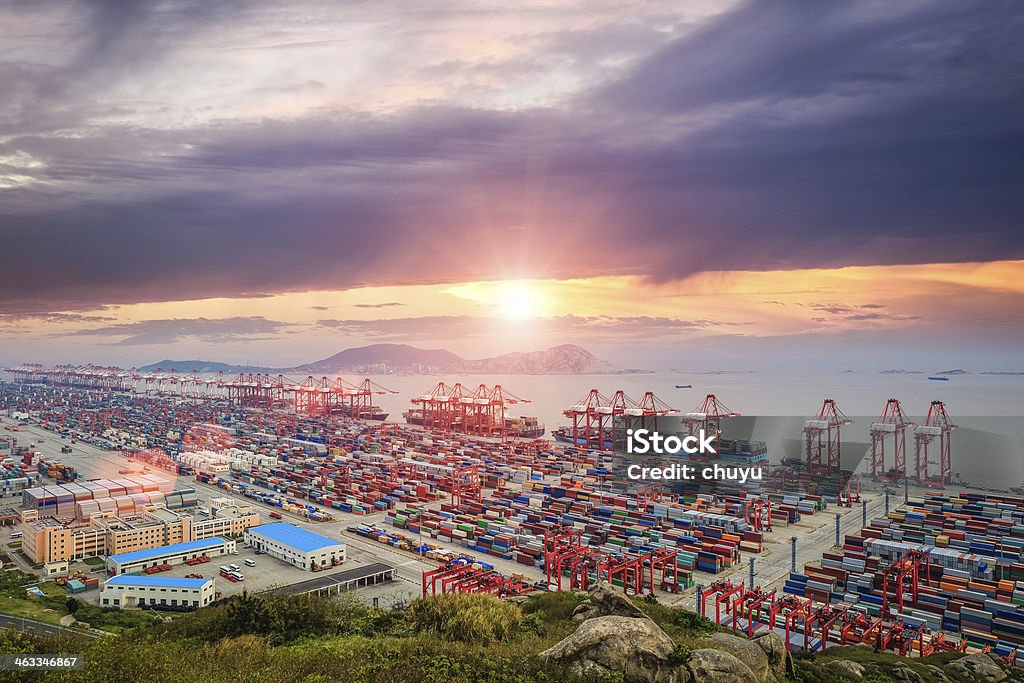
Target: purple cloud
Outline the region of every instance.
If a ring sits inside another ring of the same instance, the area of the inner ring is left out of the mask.
[[[1024,92],[1017,84],[1024,53],[1014,30],[1024,11],[1014,4],[882,3],[803,5],[755,2],[659,40],[650,39],[670,5],[638,18],[604,47],[596,34],[578,30],[530,38],[527,62],[625,63],[583,74],[578,90],[549,101],[501,107],[478,93],[384,110],[312,107],[296,115],[235,113],[228,107],[196,126],[179,100],[151,104],[123,94],[167,76],[186,34],[211,60],[222,59],[214,48],[318,42],[275,35],[254,8],[224,3],[138,3],[129,11],[108,2],[92,4],[77,53],[65,65],[14,56],[0,59],[0,228],[6,265],[0,272],[0,312],[81,310],[101,304],[227,296],[259,296],[283,291],[523,277],[571,277],[631,273],[666,281],[709,269],[753,270],[1018,258],[1024,256],[1019,216],[1024,214],[1024,166],[1015,150],[1024,147]],[[280,83],[245,82],[246,91],[286,88],[285,99],[332,89],[298,58],[306,47],[271,52],[295,73]],[[0,32],[0,39],[28,56],[37,55],[32,39]],[[309,5],[310,16],[322,21],[343,17],[327,5]],[[39,26],[54,22],[55,3],[33,7]],[[229,47],[216,37],[229,26],[242,32]],[[439,66],[437,84],[466,66]],[[424,8],[419,23],[435,16]]]

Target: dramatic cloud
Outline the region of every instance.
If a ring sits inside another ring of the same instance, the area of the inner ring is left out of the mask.
[[[100,304],[260,295],[288,291],[506,278],[640,274],[663,282],[701,271],[990,260],[1024,255],[1023,195],[1024,91],[1019,85],[1024,49],[1018,37],[1024,8],[1014,3],[753,3],[721,11],[666,2],[644,4],[566,2],[483,11],[462,3],[300,3],[293,8],[181,1],[171,2],[14,3],[0,13],[0,241],[0,312],[86,311]],[[154,337],[176,338],[168,328]]]
[[[362,303],[356,304],[352,305],[357,308],[372,309],[379,309],[404,306],[404,304],[399,302],[387,302],[383,303],[371,304]]]
[[[266,319],[262,317],[237,317],[221,319],[208,319],[204,318],[151,320],[83,329],[69,334],[73,336],[92,336],[108,338],[120,338],[116,343],[122,345],[150,345],[169,344],[188,339],[211,343],[228,343],[249,342],[267,338],[281,332],[288,326],[284,323]]]
[[[892,320],[896,321],[919,320],[921,316],[892,313],[885,313],[878,310],[885,307],[878,304],[849,305],[832,303],[834,304],[812,304],[811,308],[817,311],[830,314],[833,318],[837,318],[848,321],[877,321]],[[829,319],[824,317],[817,317],[812,319],[821,322]]]

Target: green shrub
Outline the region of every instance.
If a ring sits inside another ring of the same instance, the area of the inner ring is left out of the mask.
[[[512,640],[523,633],[523,615],[518,607],[493,596],[480,594],[441,594],[415,601],[412,605],[412,618],[417,629],[438,634],[445,638],[468,643],[486,643]]]

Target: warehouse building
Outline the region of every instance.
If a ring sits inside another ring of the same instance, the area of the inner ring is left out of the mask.
[[[344,562],[346,555],[345,545],[340,541],[326,537],[284,522],[263,525],[250,528],[245,532],[244,539],[247,545],[297,567],[308,570],[317,570],[333,566]]]
[[[213,579],[177,578],[154,576],[136,576],[123,575],[113,577],[106,581],[101,590],[100,601],[101,606],[117,608],[150,607],[157,609],[190,610],[208,606],[215,598],[215,583]]]
[[[107,574],[116,575],[129,574],[141,572],[150,567],[181,564],[186,560],[203,556],[212,557],[231,553],[236,551],[236,541],[215,537],[208,539],[181,543],[109,556],[106,561]]]
[[[196,519],[190,514],[159,507],[150,507],[130,518],[124,518],[111,513],[95,513],[89,520],[75,524],[65,524],[53,518],[40,518],[36,511],[30,510],[22,512],[23,552],[36,563],[43,564],[58,561],[72,561],[95,555],[112,555],[217,537],[242,535],[245,529],[260,524],[260,515],[250,507],[232,505],[219,507],[212,518]]]

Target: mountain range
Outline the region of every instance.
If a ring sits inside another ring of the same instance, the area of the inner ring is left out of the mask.
[[[355,371],[368,372],[445,372],[475,374],[589,374],[618,372],[611,364],[597,358],[587,350],[574,344],[564,344],[541,351],[510,353],[494,357],[474,360],[465,359],[445,349],[425,349],[403,344],[375,344],[346,350],[314,362],[285,368],[239,365],[203,360],[176,360],[166,359],[138,369],[143,372],[173,369],[180,372],[216,373],[258,372],[275,373],[295,372],[324,375]]]

